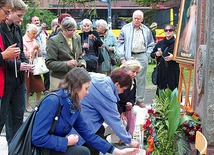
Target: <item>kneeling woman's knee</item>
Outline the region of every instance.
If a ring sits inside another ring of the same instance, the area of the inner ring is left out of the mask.
[[[67,148],[66,155],[87,155],[91,155],[89,149],[87,147],[83,146],[73,145],[75,146],[70,146]],[[68,151],[68,154],[67,153]]]

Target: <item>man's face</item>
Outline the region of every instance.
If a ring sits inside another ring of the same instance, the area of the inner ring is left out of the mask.
[[[11,7],[9,6],[11,5],[6,4],[6,5],[1,7],[0,10],[0,24],[6,21],[6,20],[9,16]]]
[[[35,16],[35,17],[32,18],[31,24],[36,24],[34,25],[40,26],[40,22],[39,18]]]
[[[12,12],[11,13],[9,16],[8,20],[15,24],[20,25],[21,25],[22,20],[23,22],[23,17],[25,13],[25,11],[19,11],[21,10]]]
[[[133,24],[136,26],[134,27],[139,27],[143,21],[144,18],[143,18],[141,14],[134,14],[132,18],[133,22]]]

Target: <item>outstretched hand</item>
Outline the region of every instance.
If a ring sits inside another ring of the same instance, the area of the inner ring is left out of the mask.
[[[120,150],[116,148],[115,149],[113,153],[113,155],[136,155],[139,151],[139,149],[137,148],[125,148],[121,150]]]

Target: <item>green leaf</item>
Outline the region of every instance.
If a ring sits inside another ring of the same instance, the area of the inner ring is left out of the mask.
[[[177,150],[179,155],[190,154],[191,152],[191,147],[189,141],[186,140],[182,137],[178,137],[175,142],[175,146]]]
[[[169,94],[167,95],[170,95],[171,101],[170,105],[169,106],[169,110],[167,112],[169,125],[168,134],[168,138],[170,141],[172,137],[176,131],[179,125],[180,119],[180,104],[178,100],[178,98],[176,94],[176,91],[178,90],[174,90],[173,93],[171,91],[171,96],[169,90],[168,92]]]
[[[202,124],[200,123],[202,122],[198,121],[191,116],[185,115],[180,119],[179,125],[181,125],[185,122],[190,120],[193,121],[198,124]]]

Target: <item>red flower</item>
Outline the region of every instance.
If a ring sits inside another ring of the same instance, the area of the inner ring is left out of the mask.
[[[188,138],[191,142],[195,142],[195,135],[190,135],[192,136],[188,136]]]
[[[200,125],[196,125],[196,128],[197,130],[200,129]]]
[[[147,119],[145,124],[143,125],[143,129],[146,130],[148,126],[149,127],[151,123],[152,122],[148,119]]]
[[[154,110],[152,109],[148,109],[148,113],[154,113]]]
[[[191,131],[188,127],[185,132],[187,133],[185,134],[189,134],[190,130]]]
[[[150,127],[149,134],[152,135],[153,135],[154,131],[153,133],[153,129],[154,128]]]
[[[189,125],[187,124],[183,124],[183,126],[189,128]]]

